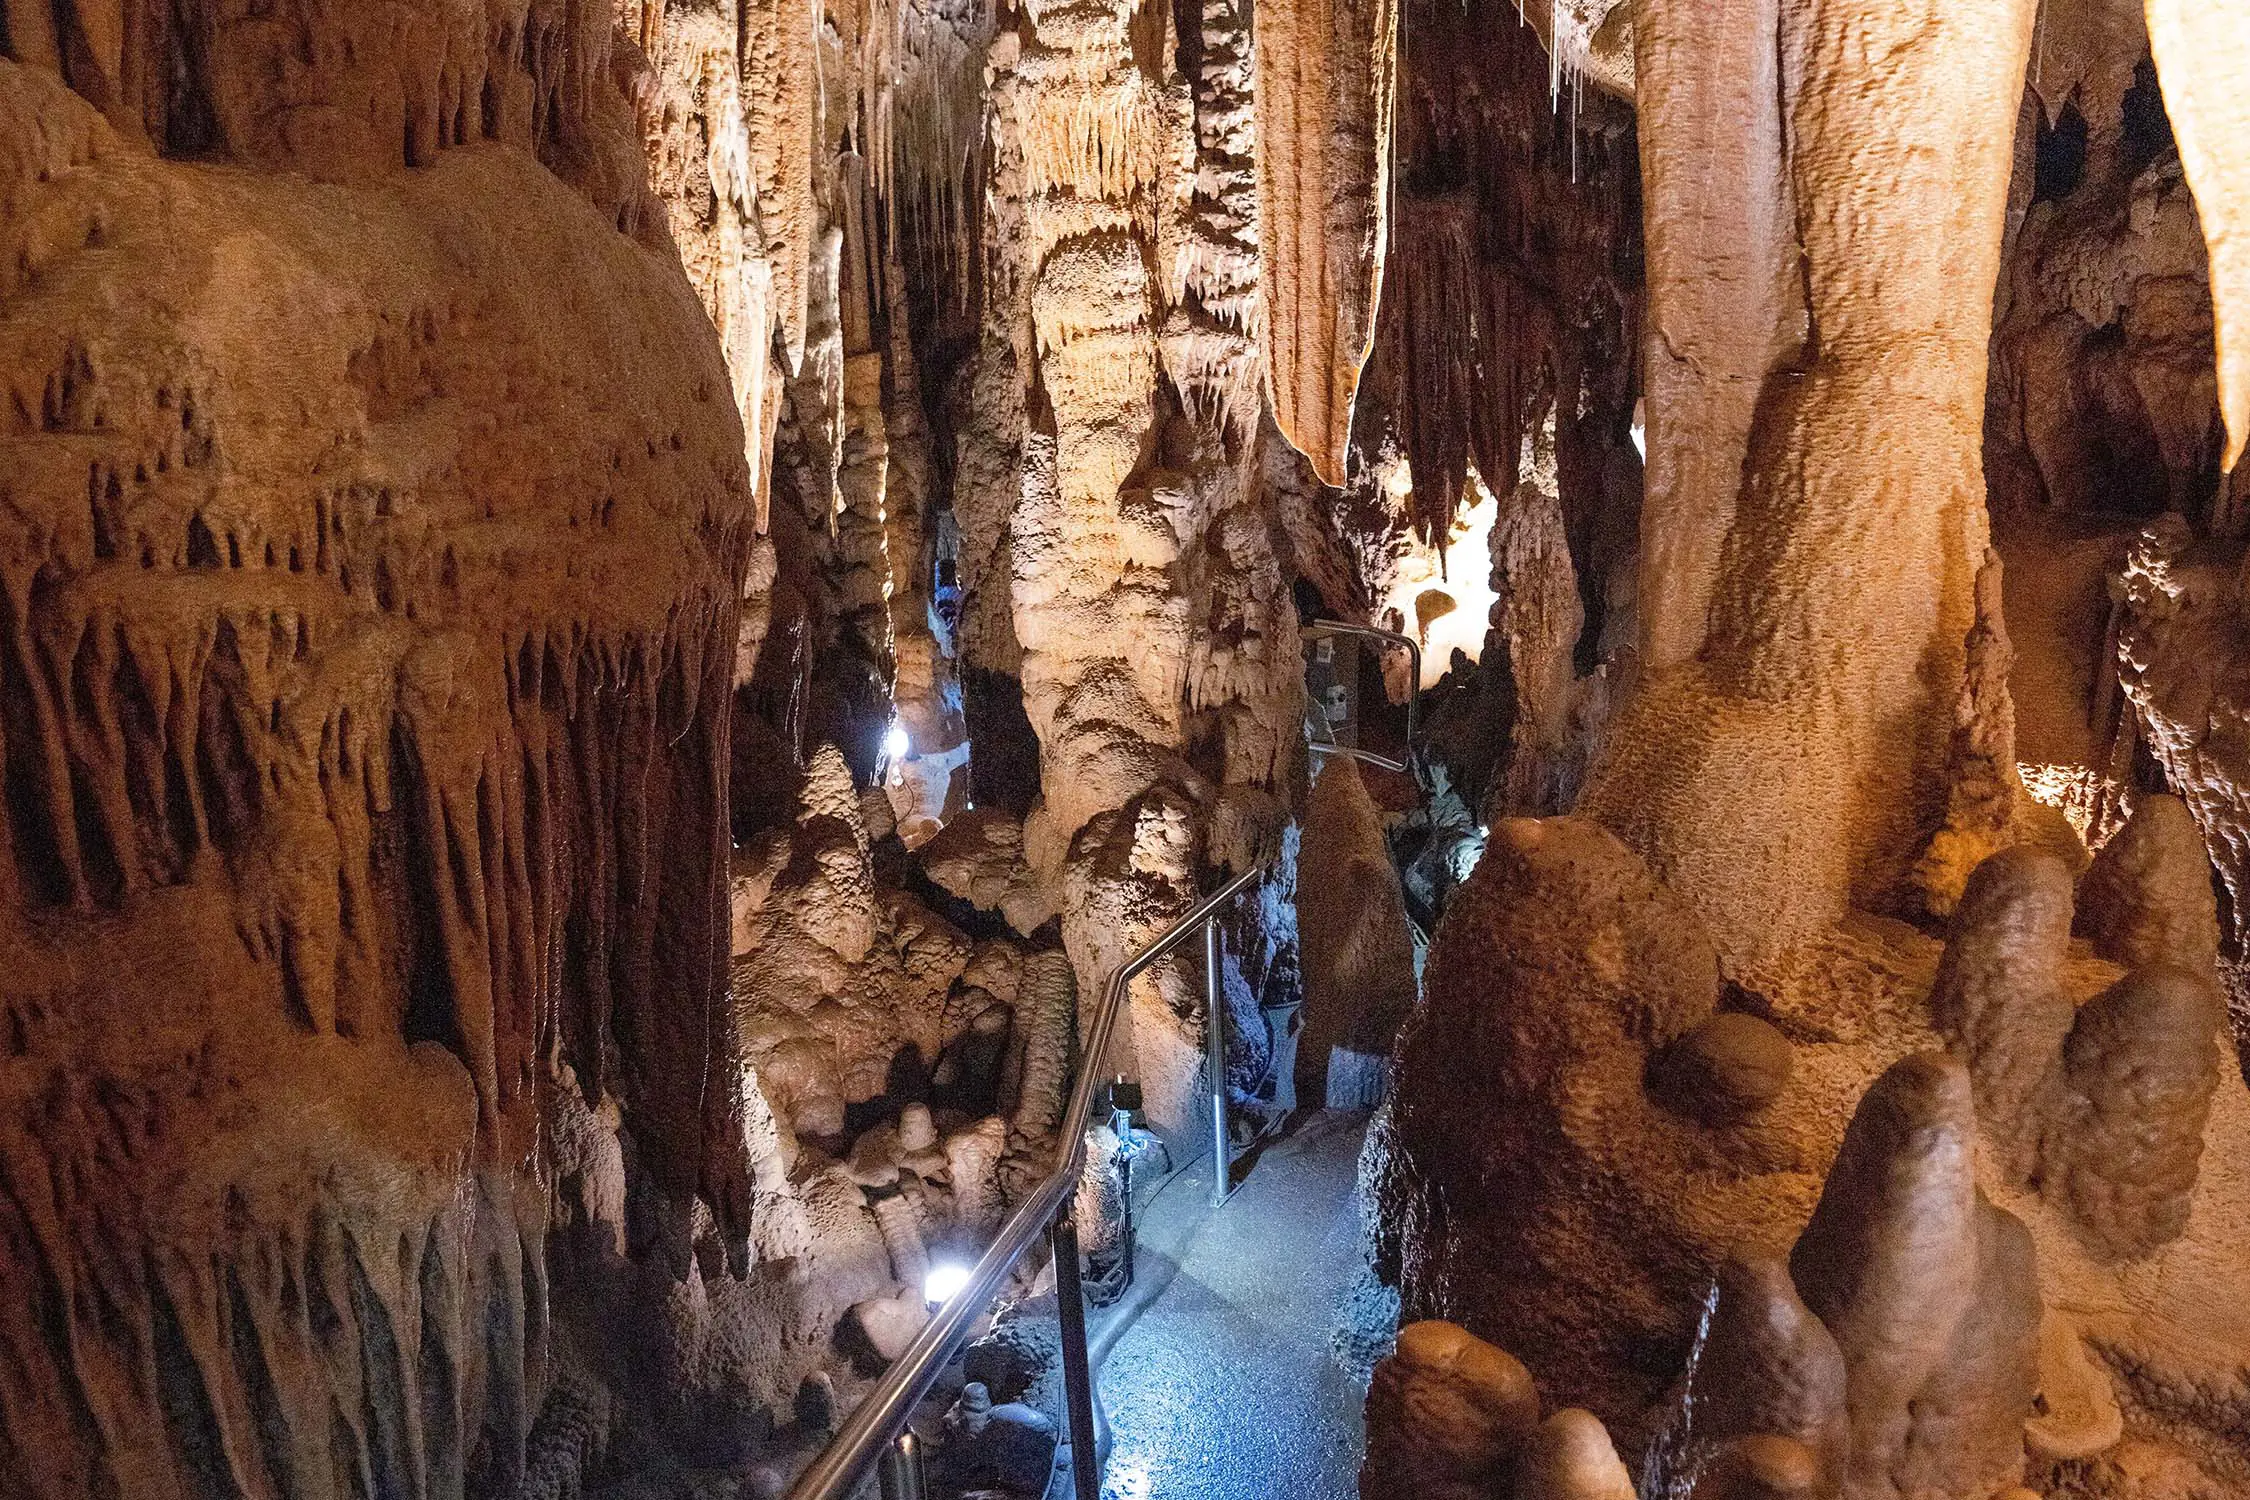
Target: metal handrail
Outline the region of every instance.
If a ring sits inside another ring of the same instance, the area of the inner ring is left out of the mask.
[[[1111,974],[1092,1025],[1060,1127],[1055,1161],[1047,1173],[1009,1215],[960,1290],[940,1308],[789,1490],[787,1500],[841,1500],[878,1460],[887,1456],[885,1494],[903,1499],[921,1494],[918,1442],[906,1442],[911,1414],[967,1338],[974,1321],[993,1303],[1014,1266],[1043,1233],[1051,1237],[1055,1254],[1074,1480],[1079,1500],[1098,1500],[1099,1484],[1075,1221],[1068,1211],[1083,1170],[1092,1103],[1130,982],[1206,926],[1216,935],[1215,920],[1233,898],[1263,875],[1274,857],[1269,853],[1200,902]],[[1208,1009],[1216,1016],[1207,1035],[1223,1047],[1212,1063],[1217,1153],[1214,1165],[1222,1193],[1231,1167],[1225,1132],[1224,1001],[1212,960],[1214,940],[1206,939],[1207,976],[1214,981]]]
[[[1340,754],[1401,773],[1409,772],[1417,733],[1421,694],[1422,656],[1420,644],[1411,636],[1373,626],[1321,618],[1300,628],[1301,638],[1312,639],[1342,635],[1375,640],[1405,648],[1410,658],[1410,690],[1407,702],[1407,760],[1401,761],[1360,747],[1309,740],[1309,749],[1316,753]]]

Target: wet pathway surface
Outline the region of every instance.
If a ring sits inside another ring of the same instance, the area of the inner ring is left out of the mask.
[[[1353,1500],[1361,1451],[1363,1386],[1341,1367],[1329,1340],[1357,1260],[1356,1163],[1368,1116],[1361,1113],[1317,1113],[1269,1146],[1226,1207],[1211,1211],[1209,1160],[1181,1172],[1142,1212],[1139,1280],[1126,1305],[1142,1308],[1128,1323],[1096,1326],[1096,1348],[1113,1338],[1097,1380],[1113,1435],[1103,1500]]]

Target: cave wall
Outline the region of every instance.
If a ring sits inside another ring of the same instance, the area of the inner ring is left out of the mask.
[[[1434,858],[1506,845],[1431,952],[1432,1003],[1408,1002],[1409,933],[1379,934],[1404,1081],[1382,1188],[1407,1304],[1506,1338],[1639,1452],[1686,1350],[1699,1279],[1747,1227],[1777,1250],[1812,1211],[1852,1102],[1908,1047],[1969,1044],[1923,1013],[1942,921],[1996,848],[2028,841],[2075,865],[2142,807],[2179,810],[2218,862],[2222,959],[2239,956],[2250,769],[2240,765],[2243,392],[2235,33],[2173,0],[1982,0],[1941,13],[1874,4],[1335,3],[668,0],[225,6],[0,3],[0,874],[0,1265],[25,1293],[0,1314],[0,1489],[45,1494],[627,1493],[798,1442],[916,1326],[931,1255],[975,1244],[1048,1151],[1086,994],[1221,874],[1273,856],[1275,876],[1228,926],[1237,1098],[1267,1103],[1298,983],[1293,818],[1305,799],[1301,611],[1406,628],[1431,645]],[[2113,1273],[2060,1200],[2008,1181],[2097,1357],[2146,1375],[2132,1408],[2228,1475],[2224,1422],[2162,1386],[2226,1387],[2179,1333],[2229,1264],[2207,1231],[2238,1207],[2222,1172],[2185,1250]],[[1154,1124],[1183,1134],[1201,1094],[1201,976],[1167,965],[1140,981],[1112,1068],[1141,1077]],[[2147,1027],[2194,1095],[2207,991],[2126,987],[2074,1062],[2072,1139],[2131,1134],[2100,1070]],[[1591,1077],[1635,1149],[1589,1143],[1525,1058]],[[1585,983],[1496,1021],[1488,992],[1554,942]],[[1594,870],[1632,944],[1522,911]],[[1504,1173],[1470,1147],[1495,1057],[1519,1126]],[[1813,1078],[1762,1121],[1794,1056]],[[2127,977],[2084,967],[2074,1001]]]
[[[42,53],[33,11],[14,13],[0,78],[6,159],[7,562],[0,930],[8,953],[4,1250],[10,1295],[0,1488],[31,1495],[500,1493],[565,1477],[599,1445],[613,1405],[550,1297],[550,1242],[598,1210],[622,1225],[622,1169],[564,1136],[597,1106],[621,1121],[649,1222],[705,1217],[723,1262],[743,1263],[749,1200],[739,1084],[706,1066],[732,1049],[719,983],[726,951],[726,708],[754,496],[726,364],[646,185],[608,28],[550,8],[419,16],[394,38],[384,17],[60,8],[57,51]]]

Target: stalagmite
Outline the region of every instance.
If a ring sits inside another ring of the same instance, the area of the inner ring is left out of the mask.
[[[1538,1398],[1528,1371],[1505,1352],[1448,1323],[1424,1321],[1400,1329],[1396,1351],[1376,1368],[1368,1398],[1368,1453],[1359,1488],[1363,1500],[1479,1500],[1493,1494],[1519,1446],[1538,1424]]]
[[[1652,473],[1677,473],[1689,449],[1715,456],[1716,470],[1684,491],[1657,480],[1642,552],[1688,592],[1650,613],[1651,673],[1621,714],[1583,808],[1617,829],[1700,906],[1732,971],[1754,974],[1861,902],[1893,889],[1937,820],[1939,780],[1985,529],[1979,457],[1990,307],[1983,291],[1997,275],[2011,135],[2036,8],[2027,0],[1990,0],[1933,13],[1862,0],[1822,0],[1782,11],[1777,29],[1748,7],[1695,12],[1722,22],[1740,61],[1685,33],[1670,76],[1658,5],[1641,32],[1640,101],[1657,187],[1649,214],[1655,323],[1664,328],[1671,299],[1708,288],[1725,299],[1682,328],[1711,328],[1713,368],[1730,373],[1707,407],[1693,393],[1674,430],[1661,386],[1653,391]],[[1747,180],[1762,220],[1713,226],[1697,216],[1709,196],[1684,177],[1677,209],[1662,185],[1670,160],[1729,162],[1723,193]],[[1753,252],[1739,275],[1703,277],[1699,259],[1721,245]],[[1736,481],[1727,433],[1744,433],[1749,459]],[[1802,354],[1794,353],[1799,286],[1807,322]],[[1871,52],[1898,58],[1898,66],[1869,69]],[[1741,93],[1707,98],[1717,79]]]
[[[2071,1028],[2075,1009],[2060,972],[2067,955],[2073,908],[2071,873],[2061,858],[2047,851],[2021,846],[1994,855],[1977,867],[1960,902],[1930,996],[1935,1026],[1969,1067],[1979,1119],[2000,1145],[2003,1170],[2020,1182],[2033,1176],[2044,1131],[2057,1102],[2063,1042]]]
[[[1027,957],[1016,1011],[1023,1040],[1020,1098],[1010,1129],[1027,1142],[1043,1143],[1051,1139],[1061,1118],[1068,1082],[1076,999],[1070,964],[1060,954],[1044,953]]]
[[[2161,964],[2136,971],[2079,1011],[2065,1047],[2066,1098],[2049,1147],[2050,1190],[2064,1199],[2098,1251],[2112,1257],[2146,1254],[2182,1233],[2197,1179],[2211,1102],[2219,1077],[2218,1033],[2224,1022],[2223,1000],[2209,977]]]
[[[2130,968],[2155,963],[2171,964],[2197,973],[2209,972],[2220,956],[2220,938],[2210,859],[2189,808],[2179,797],[2164,794],[2143,797],[2127,824],[2104,845],[2088,869],[2079,894],[2079,924],[2105,958]]]
[[[1689,1404],[1692,1439],[1699,1450],[1717,1450],[1764,1434],[1801,1444],[1821,1477],[1832,1485],[1840,1478],[1848,1446],[1845,1363],[1831,1333],[1803,1302],[1782,1259],[1747,1253],[1733,1257],[1719,1270],[1709,1331],[1691,1377]],[[1721,1463],[1715,1452],[1693,1454],[1698,1469]]]
[[[1969,1491],[2015,1474],[2022,1464],[2022,1421],[2031,1411],[2039,1305],[2031,1237],[2019,1221],[1986,1203],[1973,1178],[1974,1111],[1967,1072],[1952,1060],[1924,1052],[1900,1061],[1876,1081],[1859,1105],[1813,1216],[1790,1254],[1790,1270],[1807,1306],[1833,1334],[1844,1360],[1850,1433],[1843,1494],[1854,1499]]]
[[[1527,1437],[1518,1456],[1513,1491],[1514,1500],[1632,1500],[1638,1492],[1598,1418],[1579,1408],[1566,1408],[1553,1413]]]
[[[1299,902],[1305,988],[1300,1071],[1309,1079],[1327,1079],[1332,1051],[1383,1059],[1388,1056],[1396,1029],[1416,998],[1413,941],[1395,870],[1384,841],[1380,816],[1354,760],[1337,756],[1322,770],[1306,813]],[[1339,1108],[1355,1102],[1329,1089]]]

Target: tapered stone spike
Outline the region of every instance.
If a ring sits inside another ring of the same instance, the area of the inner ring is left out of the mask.
[[[1846,1374],[1843,1357],[1824,1324],[1803,1304],[1783,1260],[1746,1253],[1730,1259],[1720,1270],[1710,1326],[1688,1395],[1696,1449],[1704,1455],[1737,1439],[1769,1433],[1801,1443],[1831,1486],[1840,1478],[1847,1446]]]
[[[2078,926],[2091,937],[2101,955],[2129,968],[2161,962],[2197,972],[2208,972],[2219,956],[2219,925],[2209,852],[2187,804],[2172,794],[2152,794],[2141,798],[2128,823],[2101,848],[2080,884]]]
[[[1921,1052],[1897,1062],[1870,1086],[1853,1117],[1812,1218],[1790,1254],[1790,1270],[1805,1303],[1833,1335],[1845,1367],[1849,1434],[1842,1490],[1848,1500],[1886,1500],[1915,1494],[1967,1492],[2021,1469],[2022,1429],[2036,1389],[2037,1281],[2029,1235],[2021,1223],[1985,1202],[1974,1181],[1975,1117],[1968,1074],[1959,1061]]]
[[[1448,1322],[1423,1320],[1400,1329],[1396,1350],[1376,1367],[1367,1402],[1367,1452],[1360,1479],[1360,1500],[1481,1500],[1498,1492],[1520,1447],[1538,1424],[1538,1398],[1528,1371],[1510,1355]]]

